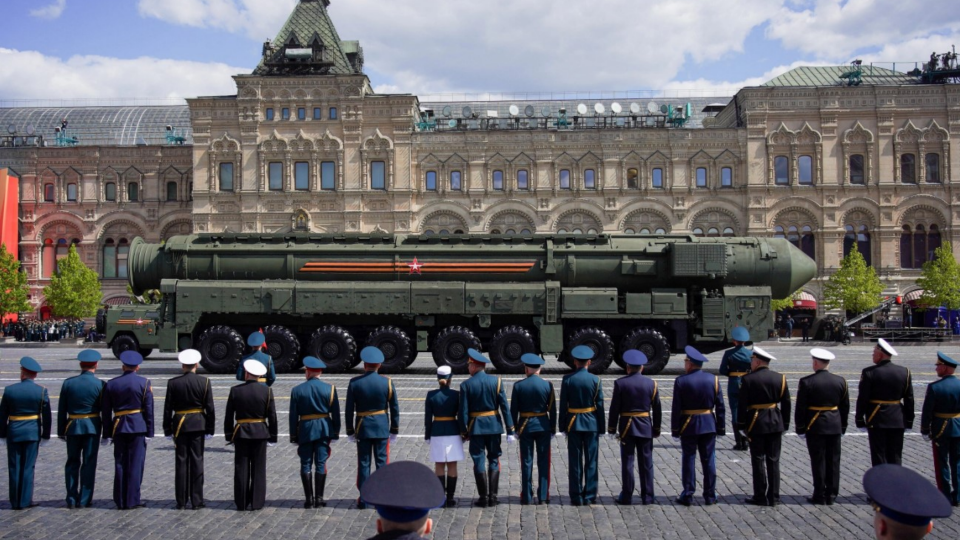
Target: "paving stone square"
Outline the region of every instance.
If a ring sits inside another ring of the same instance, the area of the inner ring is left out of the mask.
[[[518,446],[503,444],[500,506],[493,509],[471,508],[475,490],[469,458],[460,464],[459,507],[433,511],[434,538],[469,539],[502,538],[588,539],[601,538],[738,538],[769,539],[838,537],[871,538],[873,513],[861,488],[861,477],[870,464],[866,434],[855,430],[851,417],[851,430],[843,441],[841,492],[835,506],[811,506],[804,500],[812,491],[808,456],[803,442],[791,433],[783,438],[781,505],[775,508],[755,508],[741,502],[750,493],[751,477],[748,453],[731,451],[733,436],[718,439],[717,461],[719,505],[705,507],[700,496],[690,508],[672,503],[680,491],[680,448],[667,434],[655,441],[657,505],[621,507],[612,502],[620,489],[620,460],[616,441],[601,438],[599,458],[600,502],[592,507],[572,507],[568,500],[566,445],[559,437],[552,442],[551,505],[521,507]],[[280,422],[280,444],[269,449],[267,505],[261,512],[236,512],[232,503],[233,451],[223,443],[222,416],[228,391],[237,381],[227,375],[212,376],[218,417],[218,436],[207,445],[205,468],[206,509],[177,511],[173,495],[173,446],[159,430],[166,380],[180,373],[174,354],[155,354],[144,363],[141,373],[152,380],[156,399],[157,438],[149,442],[143,487],[144,509],[117,511],[111,499],[113,472],[112,448],[101,448],[94,507],[69,511],[64,500],[65,445],[55,439],[40,451],[36,474],[35,509],[12,511],[7,497],[6,450],[0,450],[4,473],[0,474],[0,538],[23,539],[73,538],[141,540],[159,538],[367,538],[375,533],[376,512],[352,508],[358,492],[355,487],[355,453],[344,437],[333,448],[326,491],[327,509],[303,510],[297,451],[289,441],[287,424],[290,389],[303,380],[302,374],[282,374],[274,386]],[[433,361],[422,354],[405,374],[393,376],[401,407],[401,439],[391,447],[390,460],[416,460],[429,465],[427,444],[423,440],[423,396],[436,386]],[[917,415],[914,431],[906,436],[903,463],[933,480],[931,447],[919,435],[919,416],[926,385],[934,380],[935,346],[903,346],[897,361],[913,370]],[[39,360],[45,369],[37,381],[48,389],[56,412],[61,381],[77,373],[76,348],[0,348],[0,387],[18,382],[18,359],[27,354]],[[798,380],[812,370],[806,346],[769,344],[769,350],[779,358],[771,367],[787,375],[791,393],[795,396]],[[861,369],[870,363],[870,346],[832,347],[838,356],[830,368],[848,379],[853,402]],[[656,376],[662,393],[665,426],[669,425],[673,379],[682,371],[676,357],[664,372]],[[936,521],[931,538],[960,538],[960,511],[950,518]],[[120,374],[120,364],[106,351],[97,374],[106,380]],[[565,369],[551,358],[543,375],[558,387]],[[350,378],[361,371],[323,377],[337,386],[342,401]],[[623,373],[616,368],[603,377],[605,398],[610,399],[613,381]],[[709,355],[708,371],[719,367],[720,352]],[[504,376],[507,395],[520,376]],[[960,355],[954,344],[942,348],[953,356]],[[455,387],[467,376],[454,376]]]

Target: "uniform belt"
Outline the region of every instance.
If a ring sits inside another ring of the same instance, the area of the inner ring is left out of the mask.
[[[235,439],[237,432],[242,424],[266,423],[266,419],[262,418],[250,418],[246,419],[237,419],[235,427],[231,436],[231,442],[235,442]]]
[[[26,415],[24,416],[9,416],[8,418],[10,422],[17,421],[24,421],[39,420],[41,416],[37,415]]]
[[[456,421],[456,417],[444,417],[435,416],[432,420],[436,422],[443,421]]]
[[[522,435],[528,423],[530,418],[547,416],[548,412],[520,412],[518,417],[524,419],[522,424],[518,430],[518,435]]]
[[[380,415],[384,415],[388,412],[385,410],[377,410],[375,411],[369,411],[357,412],[356,415],[359,420],[356,425],[355,431],[359,432],[363,422],[364,418],[371,416]]]
[[[119,423],[121,417],[123,416],[141,413],[141,409],[132,409],[130,410],[124,410],[114,411],[113,413],[115,417],[113,426],[113,430],[114,434]]]
[[[939,419],[947,420],[956,419],[960,418],[960,413],[934,413],[934,416]],[[939,432],[933,439],[938,439],[942,436],[946,429],[948,422],[943,422],[943,423]]]
[[[712,414],[714,409],[696,409],[694,410],[682,410],[680,414],[687,416],[687,417],[679,433],[682,434],[685,430],[694,416],[701,415]]]
[[[746,432],[749,436],[749,434],[752,430],[759,416],[760,410],[769,410],[776,409],[779,403],[769,403],[767,404],[759,404],[751,405],[747,408],[754,411],[753,417],[748,427]]]
[[[471,431],[475,421],[479,417],[490,417],[498,415],[496,410],[492,410],[490,411],[485,411],[473,412],[469,413],[470,421],[467,427],[467,433],[469,434]]]
[[[204,412],[203,409],[190,409],[188,410],[174,411],[174,415],[181,415],[181,418],[175,431],[174,438],[178,437],[180,431],[187,415],[194,414],[200,414]]]
[[[303,422],[304,421],[308,421],[312,420],[329,418],[331,416],[326,413],[317,413],[319,414],[304,415],[299,417],[299,421]]]
[[[815,406],[811,407],[807,407],[808,410],[816,412],[811,419],[807,426],[806,430],[809,431],[809,430],[819,417],[822,412],[834,411],[838,410],[838,406]]]
[[[572,415],[568,424],[567,433],[571,428],[575,421],[578,414],[585,414],[597,411],[596,410],[596,406],[581,408],[568,408],[567,412]]]
[[[91,419],[100,417],[100,413],[78,414],[70,414],[68,413],[67,417],[68,421],[64,429],[64,436],[68,436],[68,431],[74,420],[81,419]]]
[[[899,405],[901,404],[900,400],[870,400],[869,403],[876,405],[875,409],[872,412],[867,419],[866,422],[868,426],[874,417],[879,411],[882,405]]]
[[[742,377],[748,374],[750,372],[730,372],[729,374],[728,372],[728,377]]]
[[[628,420],[623,431],[620,435],[621,442],[625,438],[631,427],[633,422],[634,418],[642,418],[649,417],[650,413],[647,411],[641,411],[637,412],[623,412],[619,416],[628,418]]]

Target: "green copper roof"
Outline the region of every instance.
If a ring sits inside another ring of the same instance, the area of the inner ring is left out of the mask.
[[[839,76],[854,69],[849,65],[842,66],[803,66],[795,68],[763,84],[762,86],[803,87],[816,87],[839,86],[842,81]],[[876,86],[895,85],[910,85],[918,83],[916,77],[909,76],[904,73],[870,65],[863,65],[862,70],[862,85]]]
[[[327,10],[331,0],[300,0],[291,15],[272,42],[273,50],[269,52],[265,46],[264,57],[253,73],[254,75],[289,74],[311,74],[350,75],[358,73],[346,56],[342,42]],[[322,61],[325,67],[311,66],[297,66],[281,65],[284,57],[283,47],[311,49],[317,39],[323,46]],[[358,44],[353,46],[354,52],[360,49]]]

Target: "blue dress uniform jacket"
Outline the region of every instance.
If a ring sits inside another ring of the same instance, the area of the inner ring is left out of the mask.
[[[960,501],[960,380],[955,376],[946,376],[928,385],[921,416],[921,432],[932,439],[934,452],[934,465],[938,488],[943,492],[955,507]]]
[[[701,370],[696,370],[690,373],[682,375],[675,380],[674,384],[671,420],[671,433],[675,437],[709,434],[725,435],[725,409],[722,391],[719,386],[719,378]],[[713,414],[705,414],[685,415],[682,411],[695,411],[698,410],[714,410]]]
[[[154,399],[150,381],[134,372],[128,371],[106,383],[103,393],[102,404],[102,435],[104,439],[113,439],[115,466],[113,497],[116,506],[120,509],[134,508],[141,505],[141,488],[146,452],[146,438],[154,436]]]
[[[616,434],[621,438],[629,436],[633,437],[652,438],[660,435],[662,418],[661,402],[657,383],[650,378],[639,373],[635,373],[621,378],[615,381],[610,406],[609,414],[608,433]],[[646,413],[648,416],[633,416],[634,413]]]
[[[374,371],[370,371],[360,376],[352,378],[349,383],[347,391],[345,416],[346,432],[348,436],[354,436],[358,439],[385,439],[391,434],[399,434],[399,408],[397,396],[391,380]],[[366,416],[361,416],[362,413],[372,412],[383,411],[385,413]]]
[[[246,372],[243,367],[244,360],[255,359],[259,361],[267,367],[267,372],[260,382],[263,382],[270,386],[274,384],[276,377],[273,360],[271,356],[261,350],[258,350],[253,353],[242,358],[237,369],[236,378],[239,381],[245,381]]]
[[[0,437],[7,440],[9,484],[9,492],[11,504],[14,509],[26,508],[32,505],[34,471],[41,438],[48,441],[51,431],[51,409],[47,390],[29,379],[6,387],[0,402]]]
[[[538,485],[537,496],[539,501],[544,502],[549,501],[550,469],[550,439],[557,431],[557,410],[554,386],[537,375],[530,376],[514,384],[511,397],[511,419],[516,427],[519,438],[521,465],[521,504],[529,504],[533,502],[533,460],[536,452],[538,475]]]
[[[461,435],[465,436],[480,435],[500,435],[504,433],[504,426],[501,420],[501,416],[506,424],[507,434],[512,434],[514,430],[513,421],[509,414],[505,390],[500,377],[488,375],[485,371],[481,371],[469,378],[460,385],[460,423]],[[500,413],[487,416],[470,416],[477,413],[491,411]]]
[[[340,416],[340,409],[336,387],[318,378],[313,378],[295,387],[292,391],[289,418],[289,430],[291,442],[301,444],[324,439],[338,439],[341,425]],[[303,420],[303,416],[326,415],[326,417]]]
[[[434,436],[455,436],[460,434],[458,421],[459,417],[460,397],[459,392],[446,387],[442,387],[428,392],[425,402],[424,431],[424,436],[427,441]],[[452,418],[452,420],[436,420],[436,418]]]
[[[58,407],[58,436],[66,439],[67,453],[67,460],[65,468],[66,498],[68,505],[76,507],[81,506],[87,507],[92,504],[97,464],[100,445],[99,441],[102,431],[101,407],[103,390],[106,383],[90,372],[84,372],[79,375],[66,379],[61,388]]]
[[[559,418],[559,428],[561,432],[591,432],[602,433],[605,425],[605,416],[602,386],[599,377],[589,372],[585,367],[563,377],[561,384]],[[571,413],[570,409],[588,409],[595,408],[591,413]]]

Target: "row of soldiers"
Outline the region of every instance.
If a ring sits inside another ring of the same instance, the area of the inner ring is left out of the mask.
[[[556,435],[567,438],[571,504],[590,505],[597,501],[598,438],[603,433],[620,441],[623,485],[617,504],[632,504],[635,465],[640,466],[640,497],[643,504],[654,503],[652,443],[660,435],[662,414],[657,382],[641,374],[647,359],[639,350],[624,353],[627,375],[615,381],[607,422],[601,380],[587,370],[595,351],[582,345],[570,351],[576,369],[562,380],[558,406],[552,384],[538,376],[544,360],[536,355],[523,356],[527,378],[515,384],[510,404],[500,378],[485,373],[489,360],[476,350],[469,350],[471,375],[456,392],[450,388],[450,368],[438,369],[439,388],[426,395],[425,433],[448,506],[456,505],[457,463],[462,457],[462,442],[469,442],[480,506],[497,506],[502,433],[510,444],[519,438],[522,476],[521,504],[549,504],[550,439]],[[147,441],[154,436],[151,382],[137,374],[142,357],[131,350],[121,355],[124,374],[106,383],[94,377],[99,354],[87,349],[78,356],[83,373],[64,382],[58,414],[58,436],[67,443],[67,504],[71,507],[90,506],[99,440],[113,445],[116,464],[113,498],[118,508],[141,507],[140,491]],[[779,503],[779,459],[782,433],[791,425],[791,400],[785,377],[768,368],[774,357],[759,347],[748,349],[749,333],[742,327],[734,331],[735,348],[726,352],[719,371],[728,377],[728,393],[737,447],[750,449],[755,488],[748,504],[774,506]],[[262,349],[264,336],[257,331],[247,341],[253,350],[237,374],[246,383],[231,388],[223,428],[228,443],[236,446],[235,502],[239,511],[263,508],[266,488],[266,447],[277,443],[276,409],[270,385],[272,360]],[[683,374],[674,383],[670,431],[681,445],[683,491],[675,502],[689,506],[696,491],[696,454],[702,463],[704,504],[716,504],[715,437],[725,435],[726,410],[719,378],[701,370],[708,359],[692,347],[687,347]],[[811,350],[814,374],[800,380],[795,420],[797,433],[805,438],[810,453],[814,480],[813,504],[832,504],[838,494],[840,439],[846,430],[849,400],[845,379],[829,373],[830,351]],[[196,374],[200,353],[190,349],[179,354],[184,374],[168,381],[162,430],[176,445],[176,496],[178,508],[203,508],[203,443],[214,435],[215,416],[209,379]],[[897,352],[882,339],[874,351],[874,365],[863,370],[855,414],[856,425],[868,431],[873,464],[901,462],[904,431],[913,425],[913,390],[909,370],[890,361]],[[304,358],[307,381],[292,390],[289,420],[291,442],[298,445],[306,507],[322,507],[330,447],[340,436],[340,412],[336,388],[319,378],[325,367],[321,359]],[[7,388],[0,403],[0,438],[9,443],[10,499],[15,510],[32,505],[32,474],[38,447],[51,437],[50,407],[46,391],[32,382],[41,366],[27,356],[21,362],[21,382]],[[369,476],[371,464],[383,467],[399,431],[399,407],[392,381],[376,373],[384,357],[378,349],[368,346],[361,353],[365,374],[351,380],[347,390],[345,417],[347,438],[357,446],[359,489]],[[950,504],[957,505],[960,460],[960,382],[953,375],[958,363],[938,352],[937,372],[941,379],[928,386],[920,430],[933,443],[938,463],[937,478]],[[538,463],[537,498],[533,499],[533,459]]]
[[[38,342],[57,341],[63,339],[79,337],[83,336],[85,321],[68,319],[50,319],[42,321],[34,319],[28,319],[23,321],[3,323],[3,331],[5,336],[13,336],[17,342]]]

